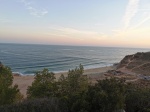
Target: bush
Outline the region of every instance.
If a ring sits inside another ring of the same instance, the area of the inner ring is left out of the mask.
[[[26,100],[21,103],[10,105],[1,106],[0,108],[0,112],[66,112],[68,111],[66,107],[59,99],[55,98],[45,98],[43,99],[38,99]]]

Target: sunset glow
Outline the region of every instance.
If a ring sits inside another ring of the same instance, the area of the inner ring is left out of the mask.
[[[62,45],[100,46],[125,47],[145,47],[150,48],[150,0],[84,0],[86,1],[78,0],[43,0],[45,1],[37,0],[0,0],[0,43],[20,43],[39,44]]]

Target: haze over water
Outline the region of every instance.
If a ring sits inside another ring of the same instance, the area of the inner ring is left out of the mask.
[[[82,64],[83,65],[85,69],[102,67],[107,66],[114,65],[112,64],[117,63],[126,55],[132,54],[138,52],[146,52],[150,50],[150,49],[130,48],[120,48],[100,47],[95,47],[75,46],[67,46],[47,45],[35,45],[15,44],[0,44],[0,61],[5,65],[11,67],[12,71],[15,72],[19,72],[25,75],[27,74],[30,75],[35,73],[36,71],[41,70],[44,68],[48,68],[49,70],[54,72],[67,71],[70,69],[73,69],[80,64]]]

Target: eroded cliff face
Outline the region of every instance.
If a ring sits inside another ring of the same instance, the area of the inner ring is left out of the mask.
[[[141,53],[139,52],[137,53],[132,55],[128,55],[123,58],[119,64],[117,68],[118,69],[124,69],[140,74],[146,75],[150,75],[150,52],[143,53],[142,51]]]

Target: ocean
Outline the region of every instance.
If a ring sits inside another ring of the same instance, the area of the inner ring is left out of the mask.
[[[69,69],[73,69],[80,64],[82,64],[83,65],[85,69],[95,68],[109,66],[113,65],[115,63],[119,63],[126,55],[133,54],[137,52],[146,52],[150,51],[150,49],[134,48],[124,48],[104,47],[97,47],[77,46],[71,46],[51,45],[37,45],[17,44],[0,44],[0,62],[1,62],[6,66],[12,67],[11,68],[13,72],[16,72],[25,75],[32,75],[38,71],[44,69],[42,68],[47,68],[51,71],[57,73],[57,72],[68,71]]]

